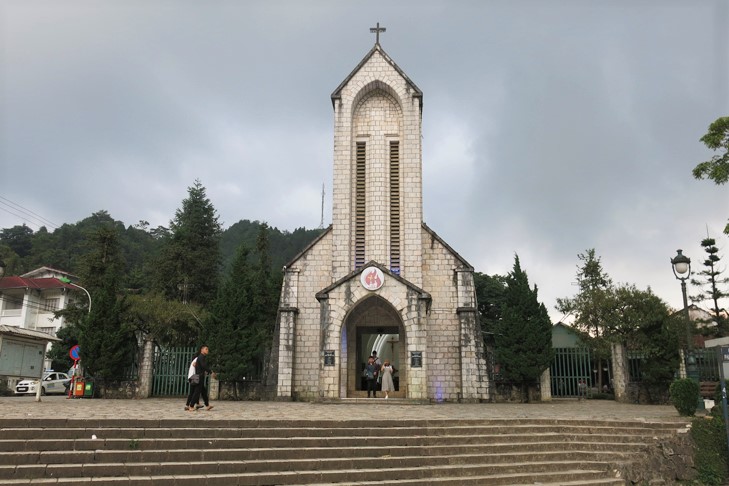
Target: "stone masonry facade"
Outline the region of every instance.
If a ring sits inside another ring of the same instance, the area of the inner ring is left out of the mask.
[[[490,381],[486,370],[483,341],[479,325],[472,267],[422,221],[422,158],[421,135],[422,93],[377,43],[332,95],[334,111],[334,168],[332,225],[285,267],[279,313],[277,343],[277,398],[283,400],[315,400],[345,398],[359,391],[358,335],[384,328],[397,329],[400,390],[405,398],[436,401],[481,401],[490,400]],[[364,271],[379,270],[384,278],[379,287],[367,289],[360,279]],[[366,149],[366,163],[355,170],[358,144]],[[392,165],[389,148],[393,142],[399,145],[398,165]],[[361,245],[367,263],[355,263],[355,245]],[[399,244],[400,265],[391,269],[391,255]],[[392,172],[398,172],[399,187],[393,190]],[[355,227],[360,228],[359,241],[355,237]]]

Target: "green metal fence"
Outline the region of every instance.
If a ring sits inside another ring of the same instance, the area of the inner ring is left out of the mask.
[[[699,374],[699,381],[720,381],[716,351],[714,348],[700,348],[693,350],[693,353]],[[646,359],[641,350],[629,350],[627,354],[628,358],[629,372],[629,379],[631,383],[638,383],[642,382],[642,366]],[[678,369],[675,374],[678,376]]]
[[[719,371],[719,367],[716,348],[701,348],[695,350],[696,361],[699,373],[699,381],[703,381],[716,382],[720,381]]]
[[[585,348],[554,348],[554,359],[550,368],[552,395],[554,397],[581,397],[586,396],[592,388],[591,369],[591,362],[589,350]]]
[[[186,396],[189,391],[189,385],[187,379],[188,370],[196,351],[196,347],[181,347],[167,349],[155,348],[153,376],[152,396]]]

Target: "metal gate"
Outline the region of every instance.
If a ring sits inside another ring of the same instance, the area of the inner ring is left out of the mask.
[[[181,347],[168,349],[158,348],[155,349],[153,375],[152,396],[186,396],[189,391],[189,386],[187,378],[188,370],[196,351],[196,347]]]
[[[592,388],[591,369],[591,362],[589,349],[585,348],[554,348],[554,359],[550,369],[551,377],[551,391],[553,397],[586,397],[589,392]]]

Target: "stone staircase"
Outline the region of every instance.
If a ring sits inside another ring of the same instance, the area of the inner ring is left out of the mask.
[[[656,423],[605,421],[570,421],[546,419],[432,420],[384,420],[374,424],[351,421],[273,420],[223,420],[192,417],[188,420],[179,419],[159,420],[0,419],[0,484],[177,485],[370,485],[374,483],[392,485],[626,485],[626,480],[620,477],[621,465],[629,464],[659,441],[672,438],[685,423]]]

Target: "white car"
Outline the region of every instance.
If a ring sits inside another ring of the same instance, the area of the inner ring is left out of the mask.
[[[41,394],[43,395],[56,393],[61,394],[66,393],[70,378],[66,373],[58,372],[47,372],[43,375]],[[32,379],[27,379],[19,382],[15,388],[15,394],[36,394],[38,384],[38,380]]]

